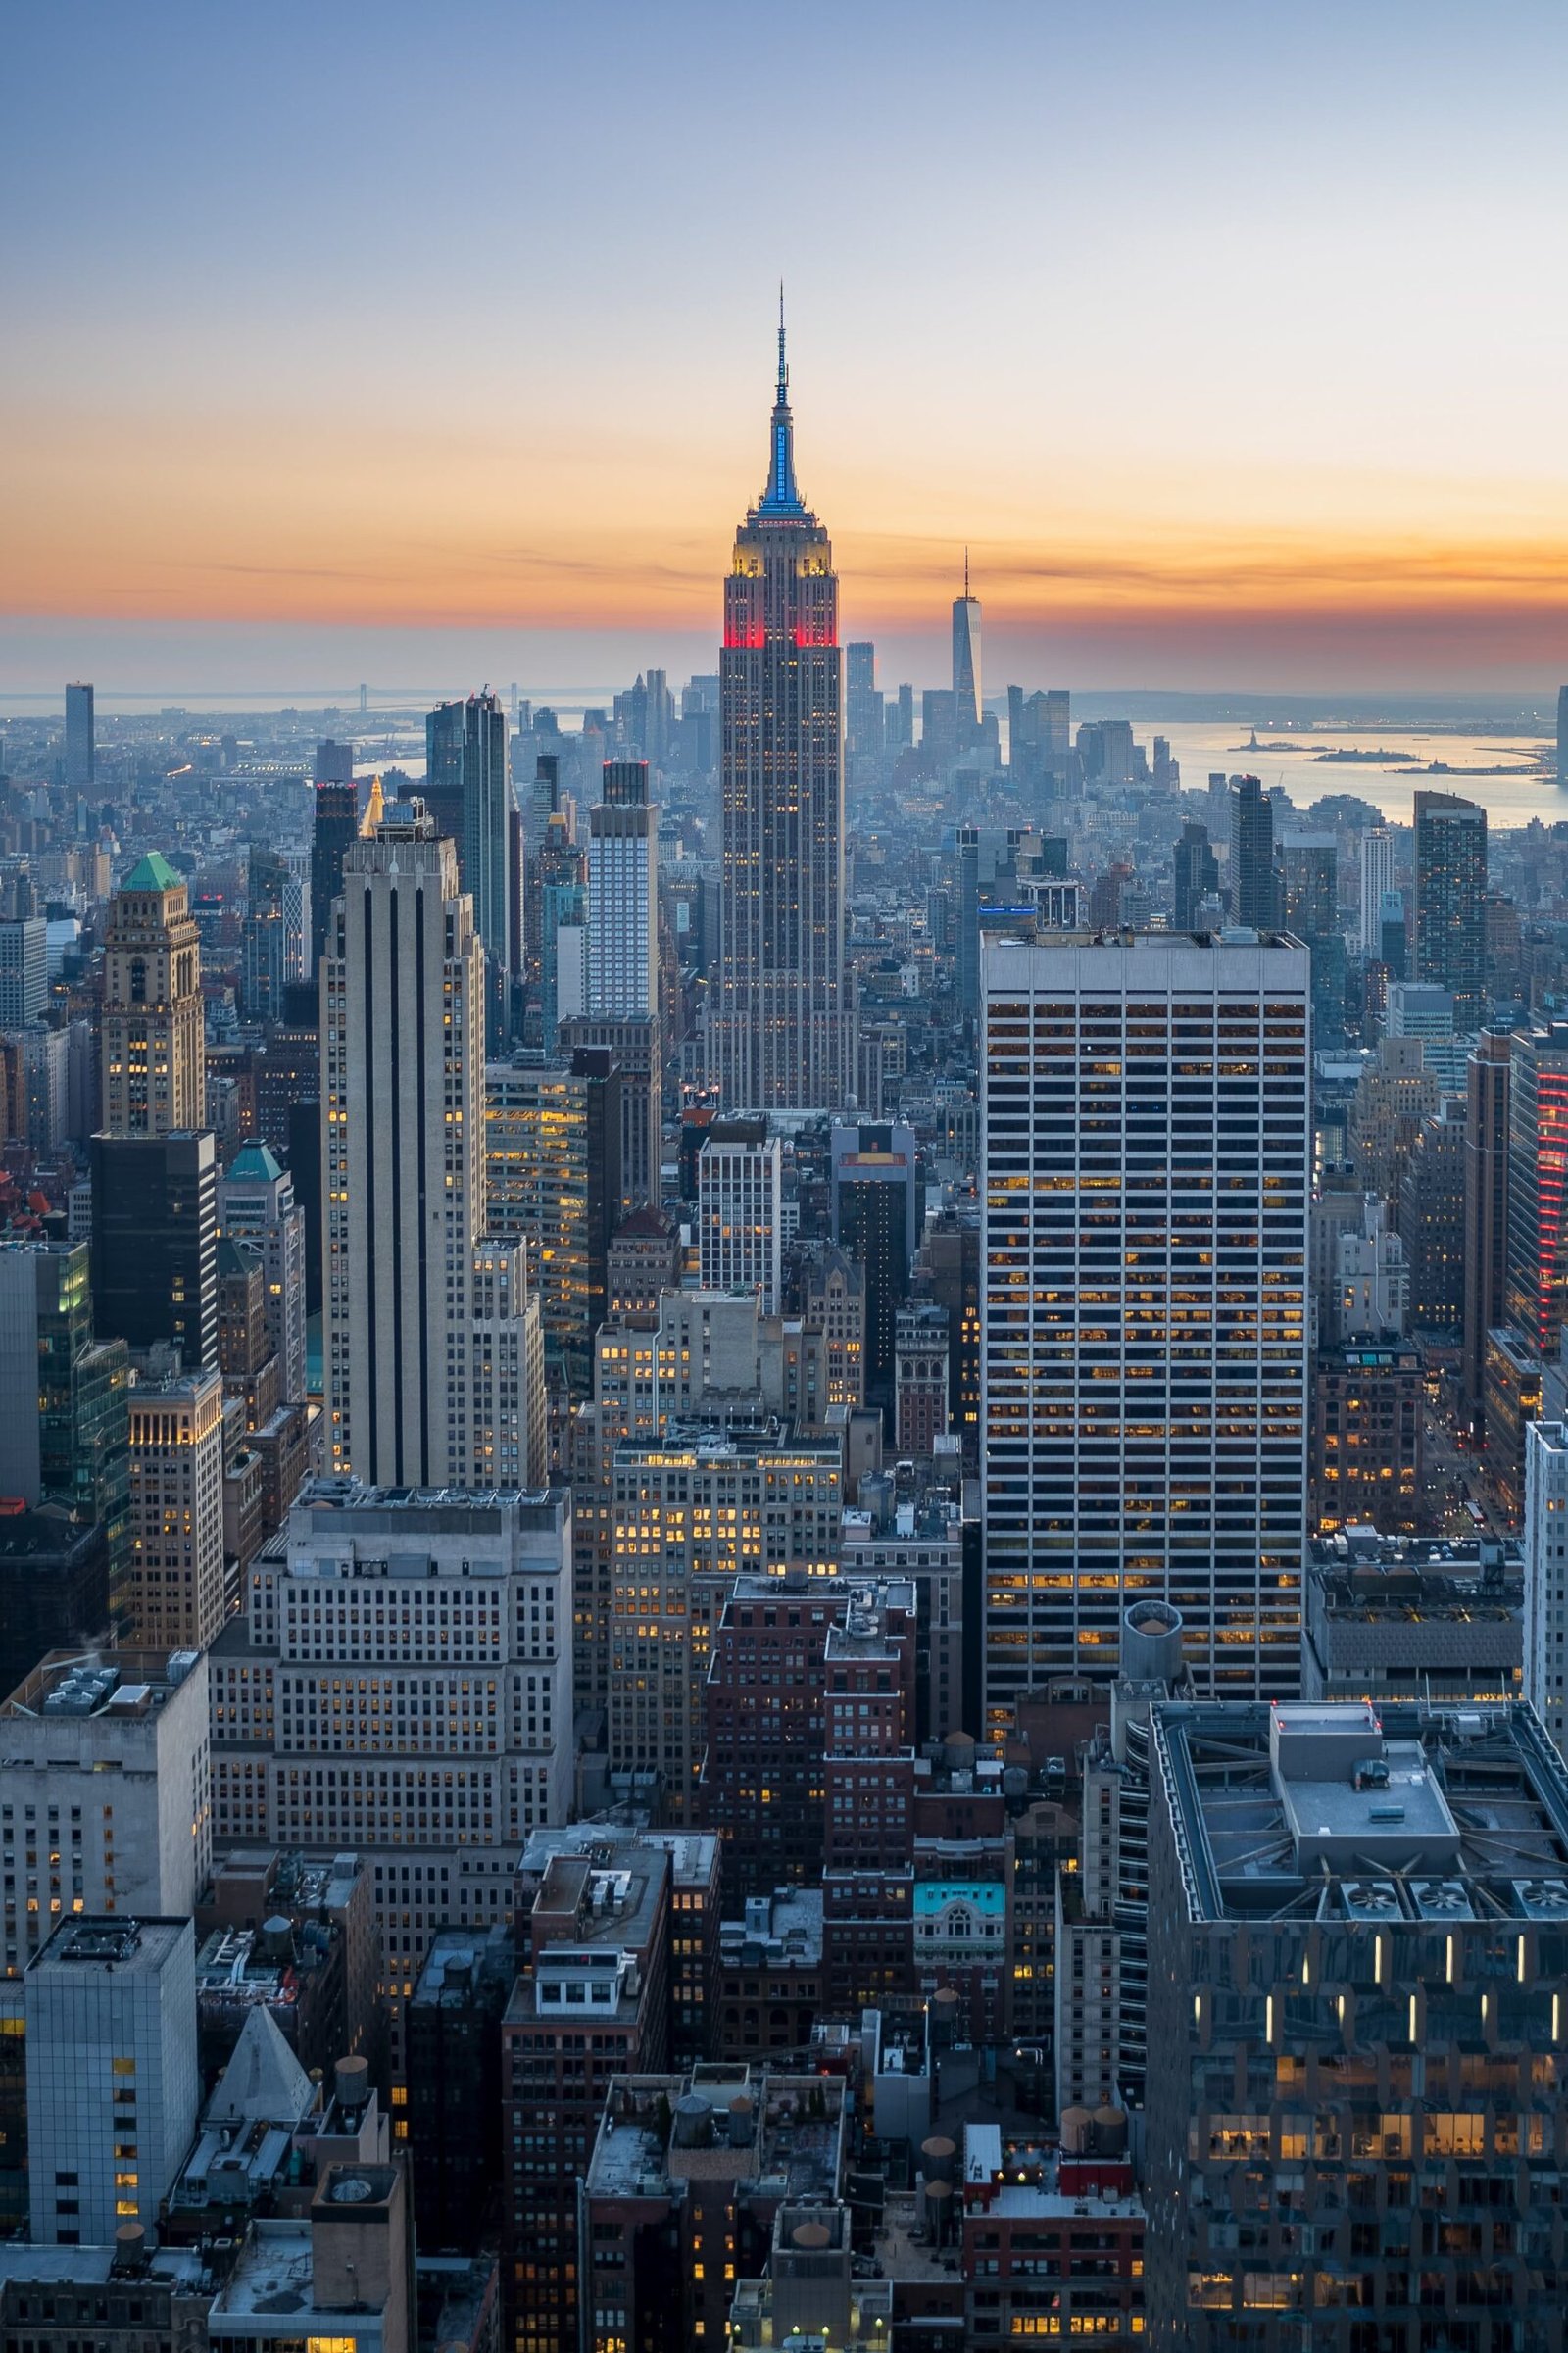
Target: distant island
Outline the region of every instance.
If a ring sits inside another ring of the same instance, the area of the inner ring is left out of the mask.
[[[1338,748],[1320,752],[1309,756],[1314,762],[1334,764],[1362,764],[1391,766],[1398,762],[1408,763],[1412,757],[1407,751],[1396,751],[1381,747],[1376,749]],[[1403,772],[1410,772],[1407,765]]]
[[[1250,741],[1246,744],[1229,747],[1231,753],[1298,751],[1305,748],[1294,739],[1277,739],[1260,742],[1254,730]]]
[[[1540,764],[1500,764],[1481,766],[1457,766],[1446,761],[1435,760],[1421,765],[1407,766],[1396,769],[1395,773],[1408,775],[1448,775],[1464,777],[1515,776],[1522,777],[1539,776],[1544,772]]]

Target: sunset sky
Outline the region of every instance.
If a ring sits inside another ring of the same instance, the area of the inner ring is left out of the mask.
[[[762,479],[777,279],[787,279],[800,476],[836,545],[845,632],[880,640],[885,673],[935,680],[965,542],[986,608],[988,684],[1544,689],[1568,672],[1567,10],[1536,5],[993,0],[507,5],[77,3],[10,13],[0,236],[0,691],[90,667],[127,688],[501,678],[612,680],[646,660],[709,666],[731,531]]]

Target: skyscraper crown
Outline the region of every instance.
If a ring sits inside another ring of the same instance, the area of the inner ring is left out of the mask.
[[[772,413],[770,457],[768,479],[758,509],[759,514],[778,515],[801,515],[807,512],[796,481],[793,443],[793,421],[788,400],[788,377],[782,284],[778,337],[778,371],[775,402]]]

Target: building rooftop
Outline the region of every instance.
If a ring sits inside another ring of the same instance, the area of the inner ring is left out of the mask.
[[[1465,1616],[1511,1615],[1523,1603],[1523,1550],[1518,1539],[1450,1540],[1441,1537],[1391,1538],[1356,1524],[1331,1537],[1311,1540],[1308,1548],[1309,1574],[1328,1607],[1368,1616],[1450,1611]]]
[[[747,2065],[700,2064],[689,2076],[624,2077],[612,2087],[599,2131],[588,2174],[588,2194],[601,2197],[669,2196],[678,2181],[706,2178],[735,2180],[755,2175],[758,2162],[756,2114],[759,2086]]]
[[[569,1491],[555,1488],[529,1492],[514,1488],[478,1490],[373,1487],[344,1474],[330,1474],[308,1481],[291,1508],[290,1517],[280,1534],[285,1541],[296,1520],[319,1513],[353,1515],[367,1534],[406,1528],[412,1515],[423,1520],[433,1533],[468,1533],[487,1526],[498,1535],[513,1521],[521,1526],[553,1524],[569,1504]]]
[[[542,1879],[554,1855],[577,1856],[604,1868],[615,1867],[618,1859],[639,1845],[660,1848],[670,1856],[674,1886],[707,1886],[712,1877],[718,1842],[715,1835],[707,1833],[641,1830],[629,1824],[588,1819],[561,1828],[539,1828],[531,1833],[518,1866],[523,1876]]]
[[[982,955],[987,969],[1004,971],[1005,964],[1020,956],[1059,956],[1062,953],[1109,949],[1124,953],[1135,952],[1149,958],[1190,951],[1289,950],[1305,956],[1303,944],[1289,932],[1230,926],[1218,931],[1170,932],[1143,931],[1111,926],[1104,929],[1061,930],[1038,941],[1021,941],[1004,937],[984,941]]]
[[[65,1921],[31,1962],[28,1974],[33,1980],[119,1976],[153,1973],[161,1969],[191,1930],[187,1919],[104,1915],[85,1915]]]
[[[1154,1711],[1155,1763],[1174,1810],[1189,1907],[1194,1919],[1353,1918],[1412,1922],[1441,1918],[1568,1919],[1568,1775],[1533,1710],[1518,1702],[1435,1709],[1414,1705],[1234,1703],[1164,1704]]]
[[[412,2001],[416,2007],[461,2009],[468,2006],[483,1983],[510,1987],[516,1973],[515,1949],[506,1926],[498,1921],[487,1935],[471,1929],[449,1929],[438,1932],[431,1941]]]
[[[159,852],[153,851],[143,855],[120,883],[121,892],[155,893],[185,887],[185,880]]]
[[[0,1718],[57,1720],[93,1716],[127,1723],[150,1720],[200,1662],[200,1651],[185,1649],[173,1651],[118,1651],[111,1654],[51,1652],[0,1706]]]
[[[108,2281],[122,2252],[117,2245],[60,2245],[24,2240],[0,2242],[0,2290],[11,2284],[98,2285]],[[155,2287],[166,2286],[181,2293],[194,2293],[212,2284],[204,2252],[193,2248],[152,2247],[147,2250],[147,2270],[139,2276]]]
[[[742,1968],[787,1965],[803,1969],[820,1966],[823,1949],[823,1898],[819,1887],[780,1887],[771,1895],[748,1897],[742,1919],[722,1921],[719,1928],[721,1961],[725,1966]]]
[[[229,1184],[248,1182],[273,1183],[283,1175],[283,1169],[270,1146],[263,1142],[251,1142],[243,1146],[230,1165],[223,1182]]]

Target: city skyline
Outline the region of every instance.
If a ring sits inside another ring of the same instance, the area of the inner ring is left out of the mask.
[[[657,25],[612,6],[612,37],[472,6],[435,27],[406,6],[383,11],[376,43],[294,12],[258,58],[175,7],[133,28],[90,8],[91,40],[40,17],[17,34],[19,219],[4,273],[17,353],[2,411],[14,465],[0,479],[7,691],[126,663],[152,684],[212,685],[248,635],[496,632],[579,652],[633,629],[673,673],[715,639],[727,519],[752,471],[747,433],[757,344],[778,273],[788,277],[798,377],[813,415],[813,496],[834,520],[847,635],[888,643],[905,673],[935,682],[967,544],[994,674],[1055,675],[1107,687],[1546,686],[1568,655],[1568,478],[1557,441],[1568,345],[1539,293],[1550,281],[1553,160],[1549,99],[1565,27],[1533,4],[1480,32],[1458,9],[1353,19],[1356,74],[1342,73],[1348,12],[1269,27],[1217,3],[1193,20],[1139,7],[1135,39],[1112,38],[1091,12],[996,5],[956,54],[877,5],[833,27],[834,63],[800,128],[802,170],[833,175],[837,238],[777,228],[725,255],[712,190],[725,137],[768,65],[773,34],[697,5]],[[470,48],[530,151],[520,175],[508,139],[471,142],[430,190],[375,143],[416,92]],[[438,339],[413,333],[423,275],[462,253],[466,274],[496,284],[491,333],[453,369]],[[1499,368],[1495,336],[1453,332],[1454,283],[1486,284],[1487,318],[1529,358]],[[623,109],[650,133],[632,180],[586,162]],[[180,168],[146,163],[138,96],[178,122]],[[1024,136],[1039,90],[1050,91],[1051,139]],[[953,169],[918,172],[912,122]],[[327,675],[410,675],[362,656]],[[541,211],[528,189],[543,183],[571,194]]]

